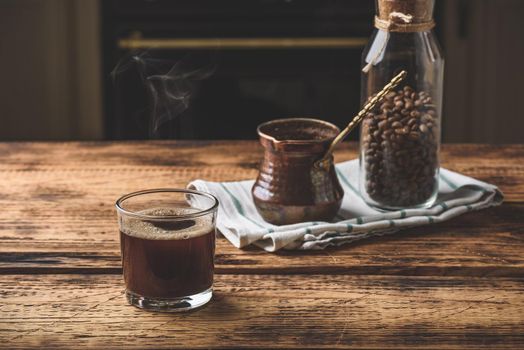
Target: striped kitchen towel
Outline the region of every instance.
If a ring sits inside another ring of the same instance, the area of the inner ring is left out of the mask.
[[[444,169],[440,170],[439,192],[436,204],[427,209],[410,209],[386,212],[380,212],[368,206],[361,198],[358,191],[358,159],[335,165],[338,175],[345,193],[340,211],[333,222],[307,222],[278,226],[265,222],[258,213],[253,202],[251,191],[254,181],[225,182],[221,183],[196,180],[190,183],[188,187],[210,193],[216,196],[220,202],[217,221],[217,228],[233,245],[239,248],[254,244],[269,252],[273,252],[282,249],[323,249],[330,246],[337,246],[365,238],[393,233],[405,228],[445,221],[467,212],[499,205],[503,202],[503,194],[496,186]]]

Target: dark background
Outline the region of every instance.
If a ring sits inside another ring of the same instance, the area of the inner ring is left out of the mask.
[[[0,3],[0,68],[3,78],[0,89],[1,117],[0,140],[134,139],[161,138],[192,139],[248,139],[256,137],[255,128],[260,122],[281,117],[314,117],[328,120],[342,127],[358,111],[360,96],[360,58],[363,45],[373,30],[374,0],[173,0],[169,1],[21,0],[6,0]],[[523,93],[524,27],[521,15],[524,11],[524,0],[436,0],[437,34],[445,53],[446,65],[443,122],[443,141],[450,142],[514,143],[523,141],[524,115],[519,102]],[[254,47],[223,50],[217,48],[132,50],[124,43],[130,39],[140,43],[144,39],[193,40],[197,43],[210,38],[237,38],[310,39],[337,38],[352,39],[355,45],[341,47],[261,48]],[[151,87],[160,95],[166,103],[153,104]],[[157,90],[166,82],[170,96]],[[143,78],[150,75],[157,76],[157,80]],[[115,75],[110,74],[120,62]]]

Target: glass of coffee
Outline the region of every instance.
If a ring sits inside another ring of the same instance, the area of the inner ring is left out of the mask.
[[[119,225],[123,272],[126,288],[126,296],[129,304],[146,309],[169,312],[190,310],[203,305],[211,299],[214,269],[215,229],[218,200],[210,194],[198,191],[181,189],[154,189],[131,193],[123,196],[116,203]]]

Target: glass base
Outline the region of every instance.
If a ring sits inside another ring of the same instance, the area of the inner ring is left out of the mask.
[[[367,205],[381,212],[385,212],[405,210],[412,209],[427,209],[431,207],[436,203],[438,195],[438,191],[436,189],[431,195],[425,202],[410,206],[396,206],[388,205],[381,203],[379,203],[370,198],[366,192],[361,189],[360,191],[361,197]]]
[[[210,288],[200,293],[188,296],[175,298],[155,298],[142,296],[127,290],[125,292],[127,301],[132,305],[142,309],[161,312],[180,312],[192,310],[202,306],[209,302],[212,296],[212,288]]]
[[[380,204],[375,202],[371,200],[366,200],[364,197],[364,201],[371,207],[379,211],[384,212],[404,210],[411,209],[427,209],[433,206],[436,202],[437,197],[438,193],[436,191],[427,201],[416,205],[403,207],[399,206],[392,206]]]

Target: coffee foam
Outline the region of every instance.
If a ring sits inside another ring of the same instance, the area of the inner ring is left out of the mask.
[[[139,238],[151,240],[180,240],[194,238],[207,234],[211,231],[214,231],[214,226],[212,220],[212,216],[208,214],[203,216],[180,221],[183,223],[189,221],[195,222],[192,226],[180,228],[170,229],[165,227],[170,222],[162,221],[146,220],[130,217],[121,216],[120,231],[127,235]],[[197,209],[185,208],[153,208],[137,212],[140,214],[155,216],[175,215],[180,216],[194,213],[198,211]]]

